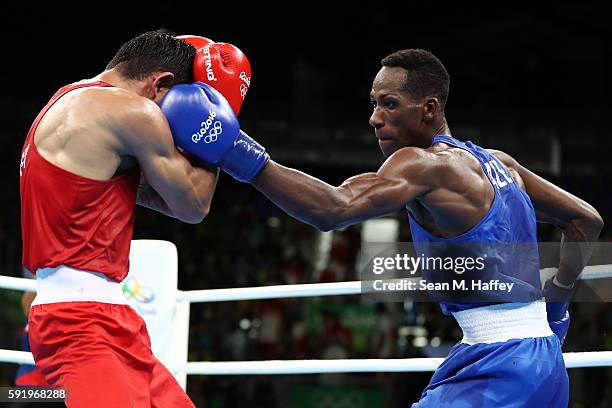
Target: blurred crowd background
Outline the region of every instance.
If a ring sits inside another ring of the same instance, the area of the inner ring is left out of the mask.
[[[18,165],[22,142],[34,117],[58,87],[99,73],[122,42],[143,31],[164,27],[182,34],[197,34],[237,44],[250,57],[254,78],[240,118],[244,129],[266,146],[275,160],[301,169],[336,185],[358,172],[375,171],[383,160],[367,120],[370,114],[369,91],[381,58],[398,48],[428,48],[442,60],[452,77],[447,116],[454,137],[505,151],[542,176],[594,205],[607,223],[600,241],[612,241],[612,203],[610,191],[610,91],[611,47],[606,15],[588,4],[558,5],[528,10],[490,10],[463,8],[460,15],[453,9],[366,10],[342,13],[322,13],[306,8],[272,18],[265,11],[250,20],[244,12],[227,16],[220,11],[207,9],[205,17],[187,16],[167,5],[154,12],[135,10],[124,20],[107,10],[90,12],[90,19],[67,18],[60,24],[50,17],[17,14],[29,24],[17,36],[2,39],[7,59],[0,72],[8,87],[0,95],[0,274],[21,276]],[[220,361],[288,359],[443,357],[462,334],[453,319],[442,315],[436,303],[368,303],[355,296],[193,304],[191,310],[189,361]],[[163,239],[175,242],[179,253],[179,288],[183,290],[359,280],[358,256],[364,240],[364,225],[324,234],[285,215],[251,187],[222,174],[210,215],[199,225],[186,225],[146,209],[137,209],[134,239]],[[405,407],[418,398],[432,373],[381,373],[287,376],[189,376],[187,391],[197,405],[209,407]],[[612,308],[609,302],[572,304],[573,321],[563,351],[612,350]],[[572,407],[612,407],[612,368],[569,369]],[[0,290],[0,348],[18,349],[24,320],[18,292]],[[0,386],[12,385],[17,367],[0,363]],[[399,241],[411,241],[405,212],[388,216],[399,221]],[[549,226],[540,225],[540,241],[558,241],[561,235]]]

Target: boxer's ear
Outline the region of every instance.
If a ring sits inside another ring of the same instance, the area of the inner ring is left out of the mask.
[[[431,121],[442,111],[442,107],[437,97],[427,97],[422,103],[422,109],[423,117],[425,121]]]
[[[175,79],[175,75],[171,72],[161,72],[154,75],[153,80],[153,84],[156,91],[159,91],[164,88],[170,89],[174,84]]]
[[[151,87],[152,99],[157,102],[161,100],[166,93],[175,83],[175,75],[171,72],[158,72],[152,76]]]

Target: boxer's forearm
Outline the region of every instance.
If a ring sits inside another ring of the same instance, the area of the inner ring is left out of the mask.
[[[405,196],[412,191],[405,187],[405,183],[379,177],[376,173],[366,173],[350,178],[337,187],[331,185],[300,171],[283,166],[270,160],[266,166],[252,182],[255,187],[288,214],[323,231],[337,229],[397,210],[409,199]]]
[[[218,178],[219,172],[219,168],[213,166],[201,167],[194,165],[190,175],[197,199],[205,214],[209,213]]]
[[[593,248],[593,242],[596,242],[603,226],[603,224],[595,219],[577,219],[568,223],[562,228],[563,234],[560,253],[560,263],[557,275],[557,279],[561,284],[570,285],[574,282],[583,269],[588,263]]]
[[[218,178],[218,168],[202,168],[194,166],[189,173],[190,181],[199,207],[203,208],[205,213],[209,211]],[[136,203],[142,206],[159,212],[165,215],[175,218],[179,218],[170,208],[164,200],[146,181],[143,176],[139,185]]]
[[[154,210],[171,217],[175,217],[174,216],[168,206],[160,195],[149,185],[145,181],[141,180],[141,182],[138,187],[138,191],[137,195],[136,204]]]
[[[330,230],[330,212],[332,208],[341,204],[334,194],[335,187],[297,170],[285,167],[270,160],[263,169],[252,182],[253,186],[261,192],[276,205],[293,217],[322,230]]]

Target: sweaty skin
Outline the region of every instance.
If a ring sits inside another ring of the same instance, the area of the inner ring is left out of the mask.
[[[374,78],[371,94],[373,109],[369,122],[373,128],[381,149],[387,159],[376,173],[365,173],[350,178],[336,187],[301,172],[270,161],[252,183],[259,190],[290,215],[323,231],[341,228],[406,208],[421,225],[434,235],[447,238],[457,236],[471,229],[487,214],[494,197],[493,188],[478,161],[471,154],[442,142],[430,147],[433,136],[440,134],[451,135],[440,101],[433,96],[414,98],[402,87],[408,71],[399,67],[383,67]],[[538,221],[551,223],[560,228],[566,241],[589,243],[596,240],[604,224],[597,211],[587,203],[529,171],[504,152],[491,151],[504,165],[513,178],[530,196]],[[562,254],[574,268],[560,268],[557,276],[561,283],[572,283],[586,262],[580,255],[562,247]]]
[[[108,82],[115,87],[89,87],[71,91],[58,100],[44,116],[35,133],[34,140],[38,150],[44,158],[60,168],[81,176],[97,180],[109,180],[139,165],[142,172],[141,181],[138,192],[137,203],[190,223],[199,223],[208,212],[216,184],[218,172],[195,167],[176,149],[165,117],[157,105],[170,87],[174,74],[167,72],[158,72],[138,81],[125,79],[113,68],[93,79]]]

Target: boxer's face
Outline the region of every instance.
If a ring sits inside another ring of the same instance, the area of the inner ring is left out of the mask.
[[[373,112],[368,122],[373,127],[383,154],[387,157],[400,148],[410,146],[419,146],[423,129],[423,103],[413,98],[407,91],[403,89],[407,72],[404,68],[397,67],[383,67],[378,73],[374,79],[370,96],[373,106]]]

